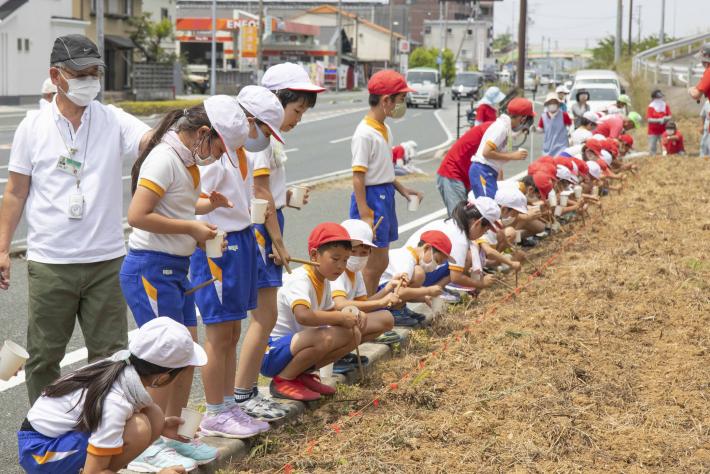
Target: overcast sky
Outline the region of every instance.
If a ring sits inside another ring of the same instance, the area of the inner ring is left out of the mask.
[[[557,46],[560,50],[581,49],[586,46],[593,47],[599,38],[615,33],[617,0],[528,0],[529,15],[533,22],[528,32],[528,43],[532,49],[539,50],[543,36],[552,39],[550,46],[554,51]],[[665,30],[668,35],[679,37],[710,31],[710,0],[666,0],[666,15]],[[633,39],[637,38],[637,29],[636,16],[641,4],[641,30],[642,38],[651,34],[658,35],[660,30],[660,21],[661,0],[634,0],[634,12]],[[495,4],[495,35],[510,31],[514,18],[516,23],[513,33],[517,38],[517,23],[520,4],[518,0],[503,0]],[[628,38],[628,12],[629,0],[623,0],[624,10],[623,33],[624,40]]]

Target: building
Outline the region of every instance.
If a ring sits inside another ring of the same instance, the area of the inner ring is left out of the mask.
[[[142,0],[142,11],[151,14],[150,20],[156,22],[163,20],[168,20],[174,27],[177,17],[177,0]],[[177,42],[173,37],[172,39],[166,39],[161,42],[161,46],[168,54],[177,52]]]
[[[68,0],[8,0],[0,4],[0,104],[13,105],[33,102],[39,98],[42,83],[48,76],[50,56],[55,37],[68,34],[83,34],[90,22],[73,16],[72,2]]]
[[[472,69],[483,70],[487,65],[496,62],[492,55],[493,26],[492,21],[484,20],[424,20],[424,46],[430,48],[438,48],[449,49],[453,52],[456,59],[457,70],[468,70]]]

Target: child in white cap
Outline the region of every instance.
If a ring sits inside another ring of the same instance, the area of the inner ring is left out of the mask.
[[[131,338],[128,350],[120,351],[111,357],[81,368],[62,377],[44,389],[43,393],[30,409],[18,433],[19,462],[27,473],[72,473],[76,472],[101,473],[117,472],[127,466],[129,470],[167,474],[183,473],[197,468],[197,461],[178,455],[175,451],[153,443],[162,436],[180,444],[187,444],[188,440],[178,435],[177,429],[185,421],[176,416],[166,416],[152,398],[147,389],[167,386],[184,371],[207,363],[207,354],[195,341],[185,326],[168,317],[156,317],[142,325]]]

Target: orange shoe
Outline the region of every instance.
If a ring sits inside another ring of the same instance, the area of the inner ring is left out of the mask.
[[[321,398],[320,394],[307,388],[299,379],[289,380],[275,376],[272,380],[270,386],[270,392],[273,397],[301,401],[314,401]]]
[[[319,376],[314,373],[303,373],[295,379],[300,382],[308,389],[318,393],[322,395],[332,395],[336,393],[336,388],[332,387],[321,382]]]

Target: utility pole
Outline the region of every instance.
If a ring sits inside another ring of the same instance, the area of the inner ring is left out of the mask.
[[[336,63],[336,84],[335,88],[336,92],[340,92],[340,80],[339,80],[342,50],[342,0],[338,0],[337,21],[337,26],[338,34],[336,44],[337,48]]]
[[[216,15],[217,17],[216,8],[216,0],[212,0],[212,4],[211,45],[211,60],[210,83],[210,95],[216,95]]]
[[[96,18],[96,41],[99,54],[104,62],[105,61],[104,52],[104,0],[97,0],[95,8]],[[100,74],[101,85],[101,89],[98,96],[98,100],[101,101],[103,97],[103,92],[105,88],[105,79],[104,74]]]
[[[389,55],[390,67],[393,68],[395,62],[394,59],[395,54],[394,51],[394,43],[393,20],[393,8],[394,0],[389,0],[388,3],[389,28],[390,29],[389,42]]]
[[[443,16],[443,10],[444,0],[439,0],[439,17],[440,39],[440,49],[439,54],[437,60],[437,67],[440,78],[442,74],[443,53],[444,47],[444,35],[446,34],[444,21]]]
[[[661,21],[659,37],[659,45],[663,45],[665,41],[665,34],[664,30],[665,24],[665,12],[666,0],[661,0]]]
[[[260,80],[263,67],[263,48],[264,26],[264,11],[263,0],[259,0],[258,5],[258,13],[259,13],[257,34],[258,38],[257,49],[257,59],[256,63],[257,71],[257,79]]]
[[[517,73],[516,80],[517,78],[517,86],[520,90],[524,90],[524,82],[525,66],[526,62],[525,57],[526,36],[527,32],[526,30],[527,22],[527,0],[520,0],[519,26],[518,31],[518,50]]]
[[[642,9],[642,5],[638,5],[637,22],[637,43],[641,43],[641,34],[642,36],[641,29],[641,25]]]
[[[614,47],[614,59],[617,64],[621,58],[622,42],[622,29],[623,7],[623,0],[617,0],[617,10],[616,27],[616,31]]]
[[[632,54],[632,36],[633,14],[633,4],[634,0],[629,0],[629,10],[628,33],[628,55],[631,56]]]

